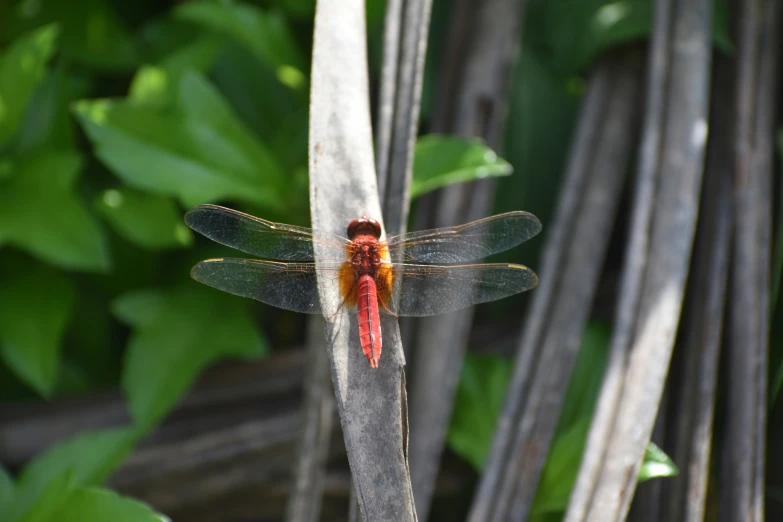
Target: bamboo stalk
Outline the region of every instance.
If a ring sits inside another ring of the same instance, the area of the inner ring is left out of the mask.
[[[388,164],[388,172],[383,175],[379,172],[379,185],[387,235],[405,233],[410,205],[410,187],[412,176],[413,156],[418,128],[420,104],[432,0],[404,0],[401,16],[401,26],[398,30],[398,49],[394,53],[391,35],[399,22],[394,23],[394,16],[398,15],[396,4],[400,0],[392,0],[387,7],[386,43],[384,53],[383,81],[390,81],[386,76],[390,70],[395,70],[394,87],[382,84],[378,135],[392,134],[388,143],[380,143],[376,151],[376,165]],[[390,96],[387,90],[394,96],[394,105],[390,116],[385,98]],[[398,59],[396,67],[386,62]]]
[[[663,391],[681,312],[697,217],[707,130],[707,110],[710,63],[710,35],[712,2],[708,0],[683,0],[676,3],[671,13],[672,29],[671,63],[656,198],[640,305],[621,385],[621,391],[611,419],[603,456],[587,509],[580,505],[579,514],[569,513],[566,520],[624,520],[627,515],[644,452],[652,432]],[[588,445],[586,452],[595,450]]]
[[[488,520],[494,508],[495,496],[500,487],[513,436],[513,429],[529,390],[533,371],[541,352],[535,348],[550,311],[558,286],[558,276],[563,270],[567,247],[574,226],[579,201],[586,187],[588,168],[594,146],[594,129],[598,127],[609,93],[609,78],[604,74],[593,74],[585,94],[572,143],[565,175],[555,211],[553,223],[547,232],[547,239],[541,256],[539,284],[532,296],[532,303],[524,324],[526,338],[532,339],[531,348],[520,347],[516,360],[504,407],[498,419],[492,444],[471,510],[469,520],[473,522]]]
[[[540,475],[547,457],[580,343],[581,335],[589,316],[609,242],[615,212],[619,204],[624,175],[633,145],[639,92],[638,55],[630,53],[619,59],[610,57],[599,66],[591,83],[583,115],[601,114],[597,127],[580,125],[580,131],[590,130],[576,135],[574,146],[575,157],[580,157],[583,151],[589,151],[587,161],[571,163],[583,167],[584,171],[569,171],[564,199],[569,196],[571,187],[581,185],[575,207],[559,202],[558,210],[569,210],[564,214],[558,214],[554,225],[561,233],[549,237],[551,242],[563,237],[564,243],[556,247],[550,244],[545,247],[550,254],[556,248],[562,257],[557,264],[561,269],[548,297],[549,304],[540,328],[530,329],[532,318],[542,312],[531,312],[520,347],[520,359],[530,363],[523,371],[527,374],[518,381],[527,383],[520,395],[509,395],[506,411],[515,411],[508,420],[510,428],[502,466],[497,470],[497,485],[486,512],[486,520],[523,520],[528,516]],[[473,511],[471,520],[480,520]],[[564,219],[570,213],[572,220]]]
[[[740,24],[737,66],[735,160],[734,239],[732,281],[732,303],[729,313],[729,392],[726,445],[723,454],[721,520],[759,522],[764,520],[764,481],[767,393],[771,236],[771,185],[779,51],[778,47],[781,9],[778,1],[748,0],[740,3]]]
[[[670,41],[672,0],[656,0],[652,36],[648,59],[643,124],[633,198],[633,210],[620,286],[620,292],[610,349],[601,392],[599,396],[579,472],[570,500],[565,520],[569,522],[583,521],[595,490],[598,479],[608,448],[612,426],[623,389],[624,373],[641,297],[643,278],[649,250],[649,241],[660,159],[660,146],[662,139],[666,88],[670,58]]]
[[[364,4],[363,0],[321,0],[317,5],[316,11],[311,82],[310,136],[309,141],[310,201],[313,228],[343,235],[349,220],[363,215],[381,217],[374,167],[369,109]],[[377,369],[370,368],[360,348],[357,313],[333,314],[337,310],[325,311],[325,330],[337,404],[360,510],[365,520],[416,521],[404,442],[406,438],[405,397],[401,392],[405,362],[396,318],[386,315],[381,319],[384,344],[383,356]],[[318,279],[321,302],[339,302],[339,288],[331,281]],[[315,244],[316,265],[330,259],[327,248]]]
[[[448,64],[440,81],[444,108],[432,125],[436,129],[467,137],[480,136],[492,147],[499,151],[507,114],[508,98],[513,70],[518,54],[524,3],[519,0],[490,0],[483,2],[458,2],[453,9],[453,24],[450,37],[463,40],[464,55],[453,50],[452,63]],[[413,377],[411,383],[411,454],[413,487],[419,516],[424,520],[428,515],[460,372],[472,324],[473,308],[418,321]],[[494,189],[493,182],[479,182],[450,187],[440,192],[431,225],[437,227],[456,225],[486,216],[490,212]]]
[[[297,446],[297,452],[286,511],[286,521],[291,522],[317,522],[320,518],[327,452],[330,444],[335,407],[334,392],[330,381],[328,356],[322,328],[322,320],[317,317],[309,317],[307,333],[307,373],[304,383],[304,402]]]
[[[675,399],[672,403],[670,421],[673,427],[670,433],[673,439],[667,446],[680,471],[678,476],[666,481],[661,502],[668,521],[701,522],[705,515],[713,434],[713,421],[716,399],[719,357],[724,325],[723,319],[727,293],[732,211],[731,190],[731,144],[732,134],[731,71],[725,58],[717,61],[714,75],[711,118],[713,130],[709,143],[699,222],[684,317],[687,321],[684,335],[674,354],[671,391]]]

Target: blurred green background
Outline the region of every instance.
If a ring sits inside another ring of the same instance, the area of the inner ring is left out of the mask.
[[[57,508],[84,522],[101,506],[117,520],[157,520],[147,507],[101,489],[100,484],[165,416],[207,367],[222,359],[256,359],[302,346],[305,318],[207,288],[189,280],[189,268],[199,260],[229,253],[226,249],[194,236],[181,220],[185,210],[202,202],[220,203],[269,220],[305,225],[309,222],[307,179],[307,130],[310,53],[314,0],[274,0],[246,2],[75,0],[69,2],[0,0],[0,397],[5,404],[25,404],[121,387],[132,421],[127,427],[83,434],[44,453],[22,470],[0,470],[0,511],[10,520],[49,520],[46,514]],[[599,54],[613,47],[641,42],[650,32],[651,0],[533,0],[527,4],[522,55],[515,74],[504,149],[496,159],[481,142],[429,135],[418,140],[414,173],[414,197],[451,183],[492,175],[501,177],[495,211],[523,209],[538,215],[547,230],[587,69]],[[537,502],[540,519],[563,510],[577,468],[611,334],[600,318],[590,325]],[[508,357],[468,355],[448,439],[452,450],[480,471],[510,372]],[[438,90],[451,2],[435,0],[423,95],[421,130],[426,135]],[[380,67],[384,1],[367,0],[371,85],[375,99]],[[482,309],[478,320],[518,321],[520,300],[510,299]],[[504,259],[536,266],[542,237]],[[722,3],[717,4],[715,43],[728,50]],[[666,457],[652,455],[649,461],[660,463],[652,477],[676,472]]]

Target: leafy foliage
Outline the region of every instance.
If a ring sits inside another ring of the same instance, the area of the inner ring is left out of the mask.
[[[5,362],[26,382],[44,397],[50,396],[54,388],[58,374],[60,345],[67,321],[72,312],[75,298],[73,284],[69,279],[53,271],[42,269],[37,270],[19,266],[9,279],[0,284],[0,352]]]
[[[90,486],[102,483],[130,451],[142,432],[132,428],[120,428],[93,432],[87,432],[71,440],[55,445],[37,457],[20,473],[10,504],[10,522],[18,520],[49,520],[40,513],[45,512],[49,516],[64,503],[74,486]]]
[[[6,469],[0,465],[0,513],[8,513],[15,491],[15,487],[13,479]]]
[[[510,164],[496,155],[493,151],[478,140],[468,140],[445,136],[429,135],[418,140],[415,150],[414,161],[414,177],[411,189],[411,197],[415,198],[427,192],[452,184],[496,176],[509,176],[513,170]]]
[[[72,472],[67,471],[52,478],[49,482],[41,484],[36,496],[32,496],[26,491],[17,491],[8,514],[8,519],[12,522],[32,522],[53,519],[59,509],[67,500],[73,490]]]
[[[57,30],[56,26],[50,25],[39,29],[15,42],[0,57],[0,146],[6,143],[17,131],[29,101],[37,85],[43,76],[46,64],[53,54]]]
[[[650,442],[645,451],[645,457],[639,472],[639,480],[640,482],[655,478],[676,476],[679,472],[678,468],[672,460],[655,444]]]
[[[160,249],[188,246],[193,242],[193,234],[182,222],[179,210],[173,201],[169,198],[123,187],[104,191],[96,203],[97,208],[106,220],[123,237],[143,248]]]
[[[454,411],[447,436],[447,442],[453,451],[469,461],[477,470],[481,470],[490,447],[497,418],[502,409],[505,392],[511,375],[511,366],[504,358],[467,354],[464,363],[456,395]]]
[[[590,426],[590,417],[581,417],[576,423],[571,425],[559,434],[554,441],[542,475],[533,508],[533,514],[538,516],[549,513],[556,513],[563,512],[567,506],[578,472]]]
[[[158,422],[188,388],[203,368],[221,357],[257,357],[268,353],[268,347],[264,338],[257,332],[244,302],[208,289],[189,285],[166,292],[142,291],[120,296],[114,305],[119,315],[135,327],[126,353],[123,383],[132,416],[137,425],[148,427]]]
[[[167,522],[168,519],[155,512],[146,505],[134,500],[121,497],[113,492],[98,488],[76,488],[58,510],[55,520],[62,522],[104,522],[108,520],[115,522]]]
[[[600,323],[589,323],[583,335],[582,341],[561,412],[556,433],[533,505],[533,512],[540,515],[545,513],[562,512],[566,507],[577,476],[588,434],[595,404],[597,400],[607,359],[611,331],[608,327]]]
[[[111,491],[94,487],[89,488],[76,486],[71,482],[69,473],[57,477],[49,484],[37,503],[21,517],[11,519],[12,522],[102,522],[109,520],[120,522],[166,522],[169,520],[147,506],[137,501],[122,497]]]
[[[783,307],[780,303],[780,294],[781,278],[783,274],[783,212],[778,210],[776,229],[777,233],[773,240],[772,279],[771,283],[770,320],[770,396],[769,400],[770,406],[774,405],[780,394],[780,390],[783,386]],[[783,133],[778,138],[778,149],[783,156]]]
[[[247,47],[261,63],[276,72],[279,80],[290,87],[300,89],[306,85],[304,73],[305,61],[283,17],[273,13],[261,11],[251,5],[210,3],[201,2],[184,4],[176,10],[175,15],[183,19],[192,21],[233,38]]]
[[[55,22],[62,27],[61,47],[64,57],[99,71],[115,72],[128,71],[137,64],[139,58],[136,46],[126,26],[107,0],[81,0],[77,2],[17,2],[6,21],[5,26],[12,38],[38,27]]]
[[[96,155],[125,182],[140,189],[163,195],[175,196],[186,206],[230,198],[272,208],[281,208],[284,175],[274,156],[264,145],[253,138],[233,113],[219,93],[202,77],[195,73],[187,73],[181,79],[178,91],[177,106],[173,111],[130,101],[97,100],[80,102],[75,109],[86,132],[97,146]]]
[[[109,268],[109,256],[100,225],[88,211],[74,190],[82,163],[80,156],[73,151],[65,149],[61,151],[45,150],[27,156],[12,166],[9,178],[0,193],[0,239],[15,245],[46,262],[71,270],[104,271]]]

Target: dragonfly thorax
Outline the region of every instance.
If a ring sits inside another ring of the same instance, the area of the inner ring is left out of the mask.
[[[359,235],[353,242],[353,253],[351,257],[351,263],[354,269],[359,275],[367,273],[375,274],[383,262],[378,249],[378,242],[376,238],[370,235]]]

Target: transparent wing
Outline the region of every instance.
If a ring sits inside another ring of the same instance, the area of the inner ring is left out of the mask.
[[[436,263],[448,264],[475,261],[517,246],[540,232],[542,227],[540,221],[532,214],[520,210],[497,215],[458,226],[413,232],[388,238],[387,242],[392,262],[407,262],[431,264]]]
[[[324,245],[340,252],[340,258],[344,258],[344,252],[351,245],[348,240],[339,236],[302,227],[268,221],[227,208],[214,205],[202,205],[189,210],[185,216],[185,222],[190,228],[219,243],[255,256],[284,261],[314,261],[313,243]]]
[[[223,291],[257,300],[273,306],[297,312],[319,314],[322,310],[318,294],[315,265],[311,263],[285,263],[257,260],[230,258],[220,258],[203,261],[194,266],[190,274],[195,280]],[[340,265],[322,267],[317,271],[320,277],[338,278]],[[337,310],[340,303],[327,303],[327,310]]]
[[[473,305],[504,298],[531,289],[537,285],[538,279],[535,273],[525,266],[513,264],[484,264],[453,266],[440,266],[396,264],[393,268],[395,280],[400,281],[398,293],[393,297],[390,310],[400,316],[428,316],[455,311]]]

